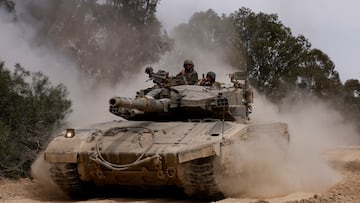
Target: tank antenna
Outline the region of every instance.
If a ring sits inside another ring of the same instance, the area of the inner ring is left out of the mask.
[[[224,132],[225,118],[225,106],[223,106],[223,110],[222,123],[222,142],[226,141],[224,139]]]
[[[216,102],[216,106],[222,108],[223,112],[222,110],[222,141],[224,144],[225,140],[224,135],[225,117],[225,111],[226,107],[228,107],[229,106],[228,101],[228,99],[220,92],[217,97]]]

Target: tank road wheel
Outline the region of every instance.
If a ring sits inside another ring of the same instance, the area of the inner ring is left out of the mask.
[[[52,163],[51,166],[50,170],[50,174],[52,179],[60,188],[63,191],[71,197],[71,198],[76,199],[84,199],[89,195],[86,195],[86,193],[85,184],[79,179],[77,171],[77,164],[75,163]]]
[[[213,162],[214,161],[213,157],[204,158],[188,162],[184,164],[184,192],[188,195],[200,200],[207,201],[214,201],[219,200],[224,198],[224,196],[220,190],[219,190],[217,185],[215,181]]]

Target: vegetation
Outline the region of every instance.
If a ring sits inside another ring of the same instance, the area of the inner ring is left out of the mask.
[[[247,68],[253,84],[259,92],[264,94],[274,101],[278,101],[282,99],[290,93],[295,91],[296,96],[298,91],[304,91],[310,94],[326,99],[337,94],[341,85],[338,73],[335,70],[335,66],[328,56],[320,50],[316,49],[311,49],[311,46],[307,39],[303,36],[294,37],[289,28],[285,27],[278,19],[276,15],[269,15],[262,13],[256,14],[247,9],[243,8],[229,16],[233,21],[247,51]]]
[[[244,67],[246,62],[245,51],[242,47],[237,46],[240,39],[238,34],[233,26],[232,21],[224,16],[220,17],[211,9],[206,12],[202,12],[196,13],[192,16],[187,24],[181,24],[174,29],[174,38],[187,48],[181,52],[185,52],[186,56],[180,56],[185,58],[194,55],[200,55],[204,52],[208,52],[212,50],[216,50],[217,59],[225,62],[234,67]],[[192,49],[197,49],[192,52]],[[190,49],[186,47],[192,47]]]
[[[15,3],[13,1],[9,0],[0,0],[0,7],[4,6],[7,10],[9,12],[15,12]]]
[[[65,52],[77,62],[77,67],[87,78],[91,78],[97,82],[107,82],[112,85],[118,82],[120,78],[124,77],[126,73],[132,73],[137,71],[142,68],[147,64],[159,61],[160,55],[171,49],[172,42],[162,28],[160,23],[155,16],[156,8],[159,0],[107,0],[102,3],[98,3],[98,1],[78,0],[67,0],[65,1],[46,1],[44,5],[37,3],[29,4],[28,9],[37,22],[41,22],[38,35],[38,40],[42,43],[45,38],[49,40],[54,46]],[[38,2],[40,0],[29,0]]]
[[[77,68],[88,78],[92,79],[96,82],[108,82],[113,85],[127,74],[133,72],[147,64],[158,61],[161,54],[171,49],[172,42],[162,28],[160,23],[155,16],[156,8],[159,0],[109,0],[103,1],[73,0],[59,1],[31,0],[22,2],[26,15],[16,15],[16,5],[10,0],[0,0],[0,6],[9,12],[9,16],[13,21],[22,20],[36,25],[37,31],[31,44],[40,44],[47,43],[71,57],[77,62]],[[63,84],[53,87],[47,77],[41,73],[30,73],[17,64],[13,74],[1,63],[0,84],[0,106],[2,110],[0,116],[0,176],[11,177],[20,177],[28,175],[30,166],[38,154],[45,146],[53,130],[60,126],[70,111],[70,101],[66,98],[68,93]]]
[[[251,84],[258,92],[262,94],[275,103],[279,104],[286,99],[290,99],[298,101],[302,101],[308,97],[317,97],[331,104],[345,116],[345,118],[351,120],[360,118],[360,99],[359,94],[360,90],[359,81],[353,79],[349,80],[342,84],[338,73],[335,69],[335,65],[325,53],[318,49],[312,48],[310,42],[303,36],[293,36],[290,29],[281,23],[276,14],[255,13],[246,8],[241,8],[228,16],[219,16],[211,9],[205,12],[195,13],[187,24],[182,24],[175,29],[175,36],[183,40],[189,39],[201,41],[200,46],[202,44],[212,49],[221,45],[225,47],[227,60],[230,65],[237,67],[243,70],[247,70]],[[231,27],[224,32],[224,26]],[[356,123],[358,125],[360,133],[360,124]]]
[[[335,108],[343,113],[346,119],[360,120],[360,84],[358,79],[351,79],[342,84],[332,60],[319,49],[312,48],[310,42],[303,35],[293,36],[289,28],[282,24],[277,15],[253,12],[245,7],[227,15],[218,16],[213,10],[195,13],[188,22],[177,26],[174,33],[176,38],[198,46],[206,50],[222,50],[221,58],[232,66],[248,71],[252,87],[275,103],[279,103],[290,97],[298,101],[310,96],[318,97],[333,104]],[[155,15],[159,0],[107,0],[100,4],[96,1],[80,0],[53,1],[37,0],[36,4],[29,0],[26,7],[36,22],[41,22],[36,39],[41,44],[44,38],[55,47],[62,50],[77,61],[78,67],[86,76],[95,80],[115,83],[126,74],[140,68],[145,64],[158,61],[161,55],[172,48],[173,42],[162,28]],[[31,73],[17,64],[13,73],[8,70],[2,61],[0,65],[0,124],[0,176],[17,177],[28,175],[30,165],[37,155],[44,147],[54,129],[60,126],[70,111],[71,102],[67,98],[67,89],[62,85],[52,86],[48,77],[39,72]],[[15,7],[11,0],[0,0],[0,7],[5,5],[7,10],[14,15]]]
[[[70,113],[71,102],[67,98],[68,93],[65,87],[61,84],[56,86],[52,86],[48,77],[39,72],[31,73],[17,64],[13,73],[6,68],[2,61],[0,64],[0,128],[0,176],[13,177],[19,177],[29,175],[30,168],[31,164],[35,159],[38,153],[42,150],[49,139],[53,130],[61,125],[66,116]]]
[[[357,125],[358,131],[359,133],[360,131],[360,125],[358,121],[360,120],[360,83],[358,79],[350,79],[345,82],[344,87],[343,93],[340,97],[338,104],[338,109],[339,109],[346,115],[345,118],[349,121],[355,121]]]

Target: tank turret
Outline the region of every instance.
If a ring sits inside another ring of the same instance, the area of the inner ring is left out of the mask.
[[[193,85],[184,85],[183,78],[179,77],[170,77],[169,73],[161,70],[154,74],[152,67],[148,67],[145,71],[149,76],[155,85],[153,87],[141,90],[137,94],[135,98],[114,97],[109,100],[111,113],[129,120],[176,120],[181,121],[195,119],[223,119],[231,121],[246,121],[251,110],[252,96],[252,91],[247,85],[245,74],[240,72],[229,74],[230,80],[234,84],[220,87]]]

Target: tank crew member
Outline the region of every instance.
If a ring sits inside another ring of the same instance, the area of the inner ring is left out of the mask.
[[[197,84],[203,86],[211,86],[219,88],[221,87],[220,83],[215,81],[216,75],[214,72],[210,71],[206,74],[206,77],[200,80]]]
[[[197,81],[198,79],[198,75],[196,71],[194,69],[194,64],[192,60],[187,59],[186,61],[185,59],[183,66],[184,70],[183,70],[176,76],[184,76],[186,81],[186,84],[190,85],[194,85]]]

